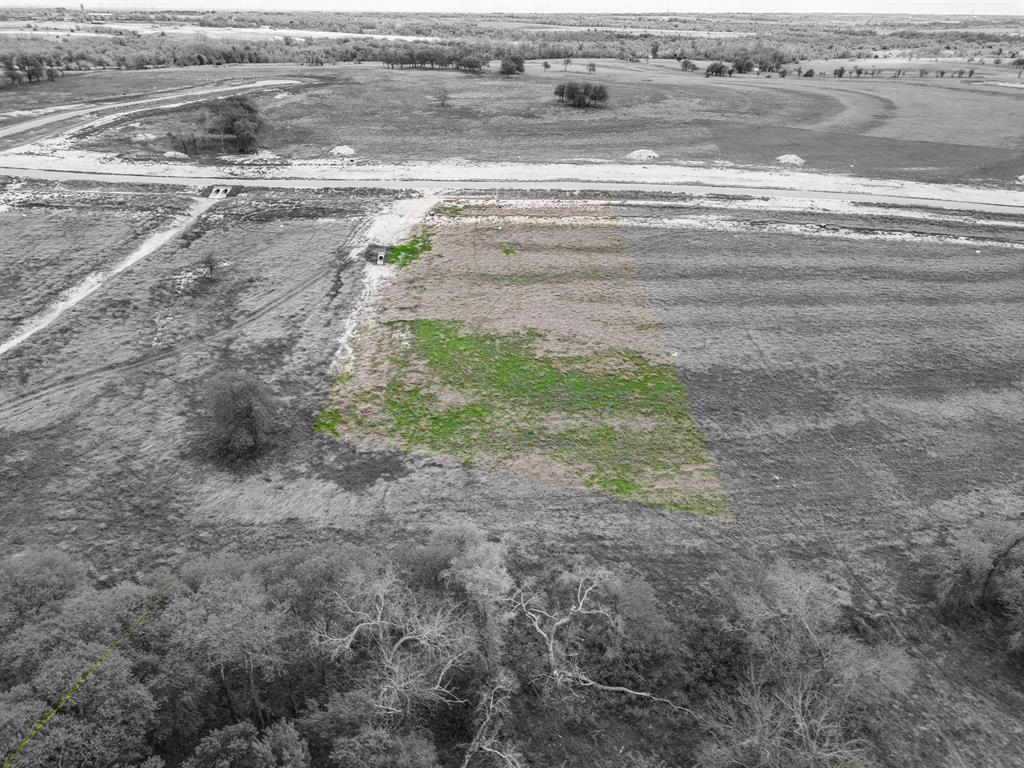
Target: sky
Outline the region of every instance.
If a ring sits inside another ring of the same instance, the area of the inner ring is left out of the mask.
[[[91,10],[123,8],[231,10],[305,10],[374,12],[413,11],[430,13],[445,12],[589,13],[632,12],[710,13],[717,12],[800,13],[894,13],[980,15],[989,14],[1012,15],[1024,20],[1024,0],[856,0],[676,0],[98,0],[84,3]],[[72,0],[0,0],[0,7],[55,6],[75,7],[79,3]]]

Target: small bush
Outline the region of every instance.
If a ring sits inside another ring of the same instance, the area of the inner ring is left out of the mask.
[[[268,387],[249,374],[241,372],[230,372],[217,377],[210,384],[205,395],[208,416],[207,441],[209,449],[216,458],[241,459],[255,455],[267,446],[276,432],[280,429],[277,401]]]
[[[944,565],[936,589],[939,609],[946,619],[959,622],[994,620],[1002,626],[1007,650],[1024,661],[1024,533],[1019,522],[1001,520],[976,526],[962,534],[956,546],[956,552]]]

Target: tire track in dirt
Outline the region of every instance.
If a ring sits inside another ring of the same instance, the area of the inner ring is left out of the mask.
[[[107,364],[72,376],[67,376],[24,395],[0,402],[0,408],[5,416],[20,415],[48,397],[74,393],[109,374],[118,373],[129,373],[180,356],[183,350],[178,347],[163,351],[147,353],[127,361]],[[193,343],[188,349],[207,348],[254,323],[324,280],[332,277],[337,268],[335,263],[317,271],[286,292],[275,297],[259,307],[241,315],[240,320],[230,327],[217,332]],[[362,223],[346,242],[344,248],[354,241],[364,239],[372,219]]]
[[[212,199],[198,199],[185,214],[176,218],[172,226],[152,233],[133,251],[107,272],[92,274],[62,293],[59,299],[43,311],[25,321],[10,338],[0,343],[0,356],[16,348],[38,332],[44,330],[69,310],[102,288],[105,283],[157,251],[176,237],[182,235],[196,222],[201,215],[217,202]]]

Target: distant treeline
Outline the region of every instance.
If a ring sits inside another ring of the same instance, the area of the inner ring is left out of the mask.
[[[883,30],[868,21],[827,23],[820,18],[773,17],[772,23],[752,24],[750,19],[734,18],[633,17],[589,19],[598,27],[586,27],[562,17],[549,17],[561,27],[539,28],[536,18],[527,29],[515,29],[508,19],[483,16],[426,16],[288,13],[220,13],[190,14],[129,12],[99,15],[60,13],[43,16],[10,11],[0,14],[3,19],[30,19],[42,29],[54,21],[75,23],[99,36],[4,35],[0,49],[0,60],[11,82],[44,77],[47,70],[85,70],[99,68],[140,68],[249,63],[284,63],[318,65],[345,62],[381,62],[392,67],[427,67],[479,69],[489,61],[517,57],[529,60],[670,58],[711,61],[752,62],[762,70],[774,71],[784,64],[816,59],[883,58],[889,50],[913,57],[961,56],[1013,59],[1020,40],[997,32],[913,29]],[[176,23],[204,27],[270,27],[297,30],[296,37],[240,39],[215,39],[176,32],[148,34],[117,28],[114,24],[134,22]],[[366,37],[298,37],[298,29],[335,33],[415,35],[438,40],[409,41]],[[638,19],[659,29],[659,34],[645,32]],[[710,34],[693,35],[692,29],[710,30]]]

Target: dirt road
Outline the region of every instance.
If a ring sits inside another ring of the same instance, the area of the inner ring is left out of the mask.
[[[227,185],[253,188],[320,189],[366,188],[456,192],[460,190],[562,190],[669,193],[736,196],[759,196],[812,201],[833,200],[891,206],[912,206],[931,209],[1024,215],[1024,192],[920,184],[906,185],[904,190],[866,179],[843,188],[824,174],[772,174],[734,169],[728,178],[718,175],[722,183],[700,183],[700,177],[715,175],[696,167],[660,167],[651,181],[643,181],[643,170],[632,166],[599,166],[564,164],[526,165],[497,164],[474,169],[460,166],[428,167],[419,175],[411,165],[339,168],[336,176],[300,178],[250,178],[221,175],[180,175],[153,173],[112,172],[101,170],[60,170],[68,164],[56,161],[53,168],[16,166],[0,153],[0,175],[56,181],[83,181],[118,184],[158,184],[197,187]],[[629,168],[630,176],[622,179],[621,168]],[[194,167],[188,171],[219,171]]]
[[[113,109],[122,110],[76,126],[72,130],[77,131],[89,126],[102,124],[156,107],[173,107],[199,100],[215,94],[242,93],[274,87],[300,84],[298,80],[262,80],[257,82],[235,86],[210,87],[185,89],[150,98],[107,104],[92,105],[86,108],[52,112],[45,115],[0,128],[0,139],[25,133],[53,124],[91,115]]]

